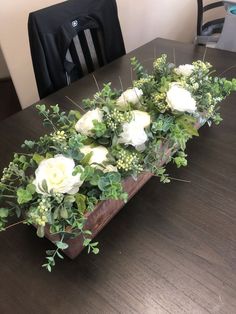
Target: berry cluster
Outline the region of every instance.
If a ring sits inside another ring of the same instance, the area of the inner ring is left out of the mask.
[[[106,125],[107,123],[108,128],[109,128],[113,131],[117,130],[117,129],[121,123],[122,124],[126,122],[130,122],[132,118],[132,114],[128,111],[125,112],[119,111],[116,107],[112,112],[108,113],[106,119],[107,117]]]
[[[130,171],[140,172],[143,171],[143,168],[141,164],[140,163],[140,158],[139,154],[135,152],[131,152],[124,149],[123,149],[119,151],[117,155],[118,158],[117,163],[117,167],[119,170],[127,172]]]
[[[58,131],[49,135],[53,136],[52,137],[52,141],[55,142],[62,142],[66,140],[66,135],[64,131]]]

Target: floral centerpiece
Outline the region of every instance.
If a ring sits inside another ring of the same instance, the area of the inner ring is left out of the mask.
[[[50,272],[55,263],[55,257],[63,258],[60,251],[69,247],[65,239],[83,236],[83,245],[95,254],[99,253],[98,244],[91,241],[91,231],[85,228],[87,213],[94,211],[100,202],[111,199],[127,201],[128,196],[121,183],[130,175],[135,179],[144,171],[160,177],[161,182],[167,183],[171,180],[166,172],[165,164],[171,161],[179,167],[188,165],[185,150],[187,141],[198,134],[197,127],[207,122],[210,126],[213,120],[217,125],[221,120],[218,104],[232,91],[236,89],[236,80],[229,81],[224,78],[215,77],[210,64],[199,61],[177,67],[167,61],[166,54],[154,61],[152,73],[148,73],[134,57],[131,62],[137,77],[133,83],[133,87],[125,91],[112,90],[111,84],[107,84],[90,99],[85,99],[83,105],[88,111],[82,116],[79,111],[73,110],[68,113],[61,112],[58,105],[48,108],[44,105],[37,105],[40,114],[43,118],[44,124],[50,127],[51,131],[36,141],[26,140],[23,145],[24,152],[15,154],[8,167],[4,169],[0,184],[0,229],[4,230],[17,223],[7,226],[7,222],[15,215],[20,222],[36,226],[38,237],[44,237],[46,231],[60,236],[59,240],[55,242],[56,248],[47,252],[46,263],[42,265]]]

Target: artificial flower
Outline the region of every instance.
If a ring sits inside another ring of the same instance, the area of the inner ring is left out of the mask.
[[[131,89],[128,89],[124,92],[121,95],[118,99],[117,101],[117,105],[120,107],[124,108],[129,104],[135,104],[139,103],[141,98],[143,94],[142,90],[139,89],[135,87]]]
[[[123,129],[119,137],[118,142],[127,145],[131,145],[135,147],[137,149],[142,145],[148,140],[148,137],[142,125],[138,124],[136,121],[132,121],[128,123],[124,123],[122,127]]]
[[[75,126],[76,131],[81,133],[87,136],[91,136],[93,132],[92,131],[94,128],[94,121],[102,122],[103,120],[103,113],[101,109],[97,108],[96,109],[86,112],[78,121]]]
[[[75,167],[75,163],[73,159],[66,157],[62,155],[56,155],[55,157],[47,159],[41,161],[38,167],[35,172],[35,179],[33,183],[36,187],[37,193],[42,194],[48,194],[52,192],[55,193],[63,193],[74,194],[78,192],[80,187],[84,182],[80,179],[81,174],[73,175],[73,172]],[[47,191],[45,191],[44,182],[45,182],[47,187]]]
[[[194,69],[194,66],[190,64],[183,64],[185,65],[181,65],[175,69],[176,74],[188,77],[189,76],[191,75]]]
[[[92,155],[89,161],[89,164],[101,164],[106,161],[107,161],[107,157],[108,151],[106,147],[102,146],[93,147],[89,145],[85,145],[79,150],[85,155],[92,153]]]
[[[151,118],[149,114],[147,112],[136,110],[135,110],[131,111],[131,112],[133,116],[133,121],[134,121],[142,127],[145,128],[149,126],[151,122]]]
[[[192,113],[196,111],[197,109],[196,102],[189,91],[184,88],[177,83],[172,83],[170,89],[168,90],[166,100],[168,104],[173,111],[185,112]]]

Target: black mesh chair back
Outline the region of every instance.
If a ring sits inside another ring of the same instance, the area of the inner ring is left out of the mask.
[[[125,54],[125,49],[117,12],[117,8],[115,0],[69,0],[35,12],[30,13],[28,23],[29,38],[32,58],[35,75],[40,98],[43,98],[61,88],[90,73],[121,56]]]

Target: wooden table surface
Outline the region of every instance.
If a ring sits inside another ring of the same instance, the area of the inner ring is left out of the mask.
[[[73,261],[66,258],[63,262],[59,261],[51,274],[41,268],[46,250],[53,247],[46,239],[38,239],[33,228],[21,225],[0,234],[0,314],[61,314],[106,313],[190,313],[223,313],[236,314],[236,94],[232,94],[222,104],[223,123],[218,127],[203,127],[200,131],[200,137],[191,141],[188,145],[189,162],[187,167],[176,170],[171,165],[168,169],[171,176],[192,181],[188,183],[174,181],[168,185],[160,184],[158,179],[153,178],[142,189],[105,228],[96,239],[100,242],[101,253],[95,257],[84,252]],[[120,88],[119,75],[125,88],[131,85],[130,57],[136,55],[149,69],[155,56],[166,53],[169,59],[181,64],[204,58],[215,66],[218,74],[235,65],[236,54],[218,50],[208,49],[161,39],[156,39],[94,73],[99,85],[111,81],[114,87]],[[25,138],[36,138],[45,131],[41,125],[40,120],[33,106],[0,123],[0,169],[6,166]],[[90,75],[40,102],[50,104],[59,103],[63,108],[68,109],[74,106],[68,97],[78,104],[82,98],[91,96],[96,90],[94,78]],[[236,68],[231,68],[224,75],[229,78],[236,76]]]

